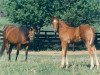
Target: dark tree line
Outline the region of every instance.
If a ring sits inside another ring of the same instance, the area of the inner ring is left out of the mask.
[[[6,12],[7,16],[9,17],[12,22],[19,23],[21,25],[30,26],[41,27],[45,25],[50,25],[51,23],[52,16],[58,16],[56,17],[60,18],[69,23],[73,26],[77,26],[83,23],[90,23],[88,24],[94,23],[98,23],[100,20],[100,1],[98,0],[1,0],[2,4],[1,3],[0,9],[4,9],[2,11]],[[3,3],[3,7],[2,5]]]

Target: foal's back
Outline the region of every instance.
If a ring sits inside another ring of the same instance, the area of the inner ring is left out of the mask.
[[[92,26],[86,25],[80,25],[79,27],[80,31],[79,29],[80,33],[80,35],[83,39],[87,39],[85,38],[90,39],[92,36],[94,39],[95,33],[94,28],[90,27]]]

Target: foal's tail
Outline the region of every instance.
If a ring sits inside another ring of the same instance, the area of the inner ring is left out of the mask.
[[[4,52],[5,48],[5,42],[4,33],[3,35],[3,41],[2,46],[0,50],[0,56],[2,56]]]
[[[94,44],[95,36],[95,32],[94,28],[91,27],[90,30],[91,34],[90,45],[93,46]]]

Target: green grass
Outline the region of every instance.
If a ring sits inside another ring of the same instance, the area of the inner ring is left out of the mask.
[[[7,17],[1,17],[0,20],[0,29],[2,30],[6,25],[11,24],[11,23]]]
[[[12,54],[12,61],[7,61],[7,56],[8,55],[4,54],[1,59],[0,62],[0,75],[100,75],[100,69],[97,70],[96,67],[92,70],[89,69],[89,56],[87,55],[69,55],[69,68],[67,69],[63,68],[65,69],[63,69],[59,67],[60,65],[61,55],[52,55],[54,56],[48,55],[29,55],[28,60],[27,62],[23,61],[24,59],[24,54],[20,54],[17,62],[15,62],[15,54]],[[99,54],[99,58],[100,60],[100,56]]]

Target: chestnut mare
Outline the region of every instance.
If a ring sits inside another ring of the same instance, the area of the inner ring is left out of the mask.
[[[25,56],[26,54],[25,59],[26,61],[27,59],[28,51],[29,43],[34,39],[35,35],[35,29],[34,31],[33,27],[28,28],[30,29],[23,27],[17,27],[13,25],[7,25],[9,26],[5,27],[4,31],[3,35],[4,33],[3,37],[4,35],[3,44],[3,45],[0,51],[1,56],[2,55],[6,47],[7,53],[9,55],[8,60],[11,60],[11,55],[12,49],[14,45],[17,45],[16,59],[15,59],[17,62],[17,58],[19,54],[19,50],[21,49],[21,45],[24,44],[26,45],[26,51]],[[8,49],[9,44],[10,46]]]
[[[97,69],[99,68],[99,64],[96,52],[96,47],[95,49],[94,41],[95,35],[94,30],[91,26],[87,25],[79,25],[81,26],[74,28],[75,27],[71,27],[63,21],[55,17],[54,16],[52,21],[54,30],[56,32],[58,28],[58,31],[61,42],[62,50],[62,57],[61,66],[62,68],[66,66],[67,69],[68,67],[68,59],[66,53],[67,55],[67,52],[66,48],[67,48],[69,43],[77,42],[78,41],[82,39],[85,43],[86,47],[88,50],[91,62],[90,70],[91,69],[94,67],[94,58],[96,63]]]

